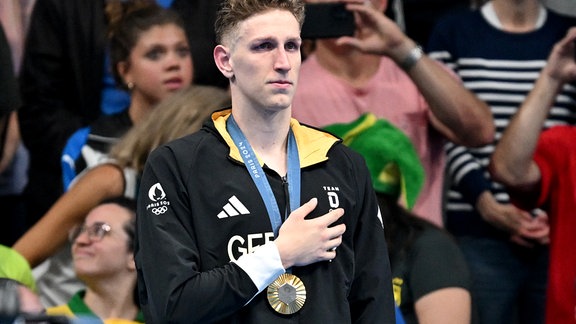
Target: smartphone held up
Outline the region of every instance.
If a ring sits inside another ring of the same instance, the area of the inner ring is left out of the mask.
[[[305,19],[302,28],[301,35],[303,39],[336,38],[343,36],[353,36],[355,29],[355,24],[353,12],[347,10],[345,3],[331,2],[322,2],[320,3],[307,3],[305,9]]]

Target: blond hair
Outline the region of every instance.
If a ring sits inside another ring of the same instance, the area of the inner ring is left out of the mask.
[[[146,160],[150,152],[160,145],[196,131],[200,129],[203,122],[216,110],[230,106],[230,97],[228,91],[214,87],[193,85],[174,94],[160,102],[144,121],[136,125],[111,149],[110,156],[122,168],[129,167],[134,169],[138,172],[142,172]]]
[[[238,24],[254,15],[270,10],[277,9],[288,11],[293,14],[301,27],[304,20],[304,2],[301,0],[227,0],[222,2],[215,21],[215,30],[217,42],[221,44],[226,41],[237,28]]]

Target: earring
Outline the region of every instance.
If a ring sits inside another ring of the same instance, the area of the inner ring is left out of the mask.
[[[132,90],[134,87],[134,83],[132,82],[127,82],[127,83],[126,85],[129,90]]]

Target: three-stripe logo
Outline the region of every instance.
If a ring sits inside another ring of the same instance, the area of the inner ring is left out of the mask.
[[[229,217],[232,217],[240,215],[249,215],[250,211],[242,204],[238,198],[234,195],[228,199],[228,203],[223,207],[223,211],[220,212],[217,216],[217,217],[221,219]]]

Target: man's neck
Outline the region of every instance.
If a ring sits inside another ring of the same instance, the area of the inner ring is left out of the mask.
[[[257,112],[247,113],[241,109],[235,109],[233,104],[233,114],[236,122],[258,157],[270,168],[274,170],[282,176],[286,174],[287,166],[287,157],[286,153],[288,134],[290,126],[290,110],[273,113],[266,113],[261,110]]]
[[[331,73],[343,79],[355,87],[361,87],[371,80],[377,71],[381,60],[380,56],[365,54],[354,49],[340,47],[333,44],[331,40],[319,40],[316,45],[315,54],[320,65]]]
[[[519,33],[532,31],[536,29],[541,5],[539,1],[535,0],[493,0],[492,2],[495,13],[504,31]]]

